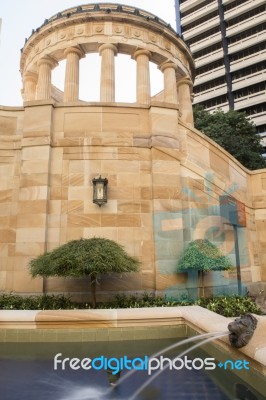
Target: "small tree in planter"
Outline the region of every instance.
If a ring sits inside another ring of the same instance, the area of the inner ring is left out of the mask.
[[[204,272],[222,270],[228,270],[232,268],[232,265],[228,257],[224,256],[219,248],[208,240],[206,239],[200,239],[190,242],[186,249],[185,249],[178,262],[177,269],[179,272],[183,272],[191,270],[198,270],[200,286],[202,285],[202,294],[204,297]],[[199,297],[201,297],[200,288],[198,289]]]
[[[91,283],[92,307],[96,308],[96,283],[98,275],[115,273],[136,272],[140,264],[137,259],[128,255],[121,245],[113,241],[108,239],[93,237],[95,238],[74,240],[67,243],[49,252],[47,252],[31,260],[29,264],[30,272],[33,277],[39,276],[46,277],[56,276],[59,277],[80,277],[89,276]]]

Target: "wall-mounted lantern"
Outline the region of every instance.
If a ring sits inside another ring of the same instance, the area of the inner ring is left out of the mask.
[[[93,203],[97,203],[100,208],[103,204],[107,203],[107,191],[108,179],[106,178],[102,178],[101,175],[100,176],[96,178],[96,177],[92,180],[93,186]]]

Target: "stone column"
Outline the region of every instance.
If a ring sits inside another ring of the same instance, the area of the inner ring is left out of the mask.
[[[26,101],[30,101],[35,100],[36,92],[37,76],[38,75],[32,72],[28,71],[23,75],[23,100]]]
[[[177,86],[179,101],[179,107],[180,117],[181,121],[182,121],[192,126],[194,126],[193,116],[192,103],[192,98],[191,89],[193,85],[191,81],[188,77],[186,77],[181,79],[177,82]]]
[[[112,44],[104,44],[99,47],[99,53],[102,57],[101,64],[101,72],[100,95],[100,101],[105,102],[115,102],[115,67],[114,58],[117,53],[117,47]]]
[[[59,64],[55,61],[55,60],[48,56],[46,56],[41,59],[38,62],[39,71],[37,89],[36,100],[47,100],[51,99],[51,73],[53,68]]]
[[[171,62],[167,62],[160,67],[161,70],[164,74],[164,100],[165,102],[177,104],[178,102],[177,92],[176,83],[176,76],[175,72],[177,68],[175,64]]]
[[[85,56],[83,51],[78,47],[71,47],[64,50],[64,55],[66,58],[66,71],[65,75],[64,96],[64,102],[74,102],[78,100],[79,94],[79,59]]]
[[[150,76],[149,61],[151,57],[151,53],[147,50],[138,50],[133,54],[133,58],[136,60],[137,66],[137,75],[136,84],[137,102],[143,104],[149,104],[150,102]]]

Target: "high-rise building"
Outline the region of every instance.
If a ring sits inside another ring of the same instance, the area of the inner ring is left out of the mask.
[[[246,112],[257,127],[257,132],[266,135],[266,0],[176,0],[176,12],[177,32],[181,34],[191,49],[196,65],[196,78],[194,86],[194,104],[202,104],[206,109],[211,111],[220,108],[225,111],[232,109]]]

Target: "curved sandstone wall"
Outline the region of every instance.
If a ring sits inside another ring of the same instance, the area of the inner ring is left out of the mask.
[[[22,50],[21,65],[24,104],[22,108],[0,107],[0,171],[2,179],[0,185],[0,290],[25,293],[38,292],[70,292],[80,298],[86,295],[88,287],[87,280],[33,279],[28,275],[27,266],[30,259],[67,241],[84,237],[101,236],[113,239],[124,245],[129,253],[138,257],[142,263],[141,273],[125,277],[102,277],[99,288],[100,298],[104,299],[113,291],[127,290],[133,292],[147,290],[184,293],[189,284],[196,286],[195,277],[175,273],[176,261],[184,247],[191,240],[208,237],[234,260],[234,243],[232,226],[220,216],[219,196],[230,194],[245,205],[247,226],[239,229],[242,280],[247,283],[265,280],[264,235],[265,222],[264,171],[249,172],[220,147],[193,128],[191,93],[194,70],[191,55],[185,44],[168,25],[152,14],[130,7],[104,3],[100,5],[89,5],[67,10],[45,21],[44,25],[33,32]],[[99,52],[101,59],[100,102],[88,103],[79,101],[79,59],[91,52]],[[129,54],[136,61],[136,103],[115,103],[115,57],[117,53]],[[108,179],[108,203],[100,208],[92,202],[92,179],[100,174]],[[164,77],[164,90],[156,96],[150,97],[150,62],[157,64]],[[66,59],[65,84],[63,93],[54,88],[51,81],[51,71],[61,59]],[[212,288],[234,285],[236,280],[235,274],[219,274],[206,276],[206,285]]]

